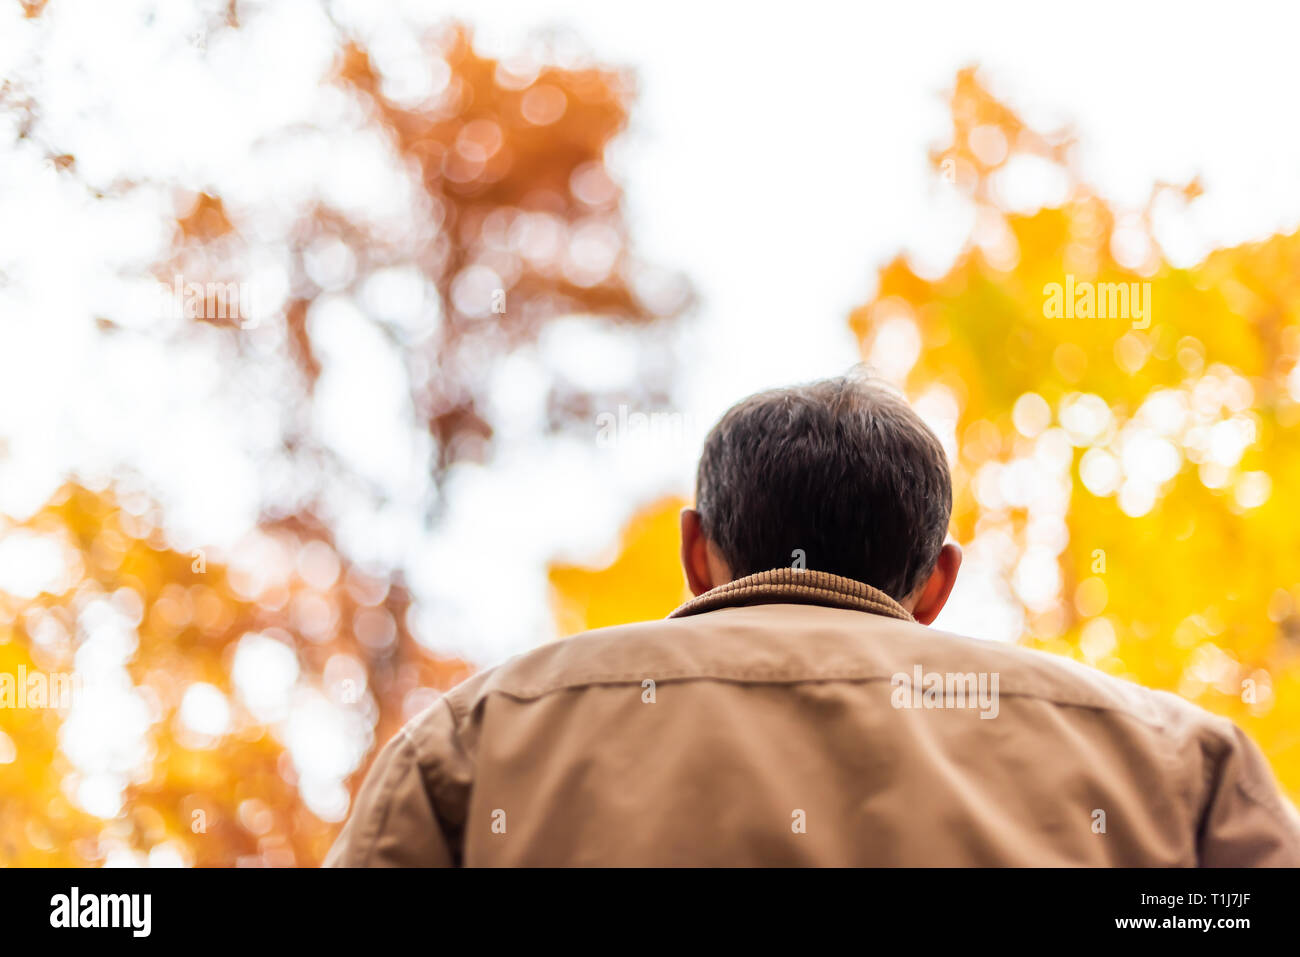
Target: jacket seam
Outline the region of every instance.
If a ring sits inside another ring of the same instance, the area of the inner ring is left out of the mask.
[[[775,672],[738,672],[727,674],[700,674],[696,672],[654,672],[648,671],[590,676],[573,679],[562,684],[538,687],[484,688],[478,700],[496,694],[522,701],[536,700],[560,692],[578,690],[593,686],[636,685],[648,678],[658,682],[716,681],[737,684],[765,684],[778,685],[847,682],[863,684],[890,681],[892,676],[855,673],[821,673],[812,675]],[[1107,712],[1129,716],[1149,727],[1167,730],[1166,722],[1126,708],[1095,701],[1067,700],[1031,691],[999,691],[999,697],[1013,697],[1042,701],[1049,704]]]
[[[414,762],[426,791],[432,802],[436,818],[438,818],[437,809],[440,801],[445,802],[448,783],[440,772],[440,762],[436,759],[427,764],[417,745],[414,751]],[[450,739],[461,753],[466,753],[460,740],[462,717],[452,696],[448,694],[441,697],[438,704],[446,703],[451,720]]]
[[[385,775],[384,786],[381,794],[382,802],[379,806],[383,807],[377,825],[368,839],[366,851],[361,857],[361,863],[357,866],[368,866],[376,850],[380,836],[385,832],[393,804],[393,798],[399,778],[413,765],[418,772],[420,766],[418,751],[412,738],[404,726],[397,733],[402,739],[401,747],[398,753],[394,755],[394,761],[389,773]],[[402,760],[405,756],[410,758],[410,764]]]
[[[1284,808],[1278,805],[1278,800],[1285,800],[1274,795],[1263,794],[1255,790],[1255,781],[1244,775],[1236,781],[1237,788],[1245,797],[1255,805],[1268,812],[1275,822],[1283,825],[1282,831],[1287,837],[1288,843],[1294,848],[1300,846],[1300,842],[1295,839],[1293,828],[1294,822],[1288,818]]]

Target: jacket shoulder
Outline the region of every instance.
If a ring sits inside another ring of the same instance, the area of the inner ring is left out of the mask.
[[[639,684],[646,680],[724,680],[758,684],[840,680],[852,682],[887,681],[912,671],[998,674],[1000,695],[1039,699],[1065,707],[1088,708],[1121,714],[1179,737],[1201,732],[1226,742],[1233,739],[1235,725],[1174,694],[1149,688],[1062,656],[1018,645],[966,637],[917,624],[852,611],[813,606],[768,605],[732,608],[694,616],[607,627],[549,642],[477,674],[447,694],[453,713],[466,714],[494,692],[525,700],[562,690],[601,684]]]
[[[536,698],[554,691],[594,684],[626,684],[661,675],[666,656],[659,640],[665,628],[674,629],[675,621],[665,620],[606,627],[551,641],[479,672],[449,691],[445,696],[454,714],[462,715],[473,710],[481,700],[495,693],[523,699]],[[649,665],[650,657],[659,664],[659,668]]]
[[[1123,713],[1148,724],[1164,727],[1171,731],[1188,730],[1197,725],[1226,738],[1233,736],[1233,723],[1171,692],[1149,688],[1127,678],[1110,674],[1095,667],[1062,655],[1021,645],[970,638],[921,626],[911,626],[927,633],[919,641],[924,647],[917,656],[933,651],[937,659],[954,658],[1000,674],[1002,694],[1038,698],[1069,706],[1102,709]]]

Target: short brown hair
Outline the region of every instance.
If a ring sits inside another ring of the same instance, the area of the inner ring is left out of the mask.
[[[901,396],[863,372],[756,394],[738,403],[723,416],[706,439],[697,474],[697,505],[704,535],[718,548],[736,578],[791,564],[796,550],[803,551],[806,566],[871,584],[898,600],[918,589],[933,568],[947,533],[952,503],[951,478],[946,455],[939,440]]]

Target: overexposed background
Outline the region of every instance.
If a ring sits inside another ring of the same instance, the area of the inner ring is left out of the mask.
[[[925,153],[949,132],[944,93],[960,66],[979,63],[993,87],[1037,126],[1074,125],[1086,178],[1115,203],[1141,206],[1154,183],[1202,177],[1206,193],[1191,212],[1159,224],[1161,244],[1176,264],[1192,264],[1209,249],[1295,228],[1300,219],[1300,129],[1283,115],[1297,85],[1292,47],[1300,11],[1280,4],[1197,5],[1104,3],[1061,7],[1030,3],[866,5],[814,2],[780,10],[693,3],[511,2],[335,2],[334,18],[398,58],[414,24],[465,19],[484,53],[509,56],[548,34],[599,62],[634,69],[639,91],[630,126],[608,160],[626,190],[631,226],[646,259],[684,270],[700,293],[700,307],[684,327],[680,395],[688,441],[601,448],[565,442],[519,447],[485,467],[465,466],[448,486],[449,521],[427,534],[415,516],[415,491],[428,454],[390,387],[386,349],[343,325],[325,359],[324,388],[336,396],[316,425],[322,438],[392,494],[388,513],[344,515],[343,538],[358,553],[407,566],[415,590],[460,610],[431,630],[433,646],[487,664],[538,643],[551,629],[541,568],[548,559],[597,559],[634,506],[663,491],[688,492],[700,436],[735,399],[761,388],[838,372],[859,357],[844,317],[872,293],[875,269],[901,251],[925,274],[941,274],[971,233],[971,208],[928,170]],[[126,301],[122,271],[149,260],[164,240],[151,193],[116,204],[97,202],[28,151],[0,154],[0,442],[0,511],[19,519],[39,506],[68,473],[106,474],[129,462],[190,544],[231,548],[255,522],[269,409],[223,380],[211,354],[178,351],[140,336],[106,349],[92,322],[110,303]],[[0,75],[22,75],[84,177],[100,184],[143,169],[223,193],[268,194],[286,188],[271,168],[248,161],[250,145],[285,117],[311,108],[333,53],[320,5],[308,0],[268,5],[237,34],[204,41],[212,5],[59,0],[37,20],[24,20],[16,3],[0,8]],[[375,173],[368,143],[343,143],[306,171],[346,203],[400,209],[402,193]],[[561,364],[576,381],[600,384],[632,363],[624,343],[554,340],[537,361]],[[941,625],[1011,639],[1015,626],[986,604],[977,566]],[[501,377],[500,402],[527,422],[530,374],[521,367]],[[31,557],[11,553],[0,565],[14,587],[41,570]],[[491,591],[503,578],[517,588],[517,601],[502,605]]]
[[[75,157],[79,179],[59,175],[36,148],[0,151],[0,515],[26,518],[71,474],[102,483],[127,466],[140,490],[163,501],[177,549],[209,548],[233,560],[275,482],[275,384],[228,375],[230,356],[210,344],[160,339],[140,276],[166,249],[164,189],[99,200],[84,185],[154,179],[266,205],[313,189],[379,222],[401,215],[410,196],[372,140],[342,137],[267,159],[266,139],[293,117],[331,118],[342,108],[326,83],[337,39],[325,10],[399,77],[417,27],[457,18],[471,25],[480,51],[508,58],[545,38],[574,60],[630,68],[638,81],[630,126],[607,158],[625,192],[632,235],[646,260],[684,271],[700,294],[699,306],[679,329],[678,411],[687,427],[681,440],[599,446],[588,437],[536,439],[542,367],[561,368],[572,381],[595,388],[636,374],[635,342],[560,322],[531,352],[496,371],[491,394],[507,425],[499,453],[485,465],[455,465],[445,490],[445,520],[431,528],[422,520],[430,444],[403,404],[393,347],[341,312],[320,329],[323,369],[313,428],[320,441],[384,493],[382,510],[343,492],[329,506],[348,554],[404,571],[426,619],[421,641],[484,666],[554,635],[544,570],[547,561],[600,562],[634,509],[662,493],[688,494],[701,436],[728,404],[757,389],[839,372],[860,358],[845,316],[872,295],[876,269],[901,252],[926,276],[942,274],[971,235],[972,207],[930,171],[926,153],[951,131],[945,95],[959,67],[978,63],[992,88],[1037,127],[1073,126],[1084,177],[1118,207],[1141,208],[1155,183],[1201,177],[1206,193],[1193,207],[1157,219],[1159,242],[1175,265],[1191,265],[1209,250],[1300,225],[1300,127],[1289,121],[1300,10],[1279,4],[1091,4],[1063,7],[1029,3],[868,5],[816,2],[781,9],[693,3],[511,2],[247,2],[239,32],[212,31],[223,4],[54,0],[33,20],[14,2],[0,8],[0,73],[40,104],[41,134]],[[984,637],[1014,640],[1022,622],[997,578],[973,561],[940,625]],[[0,547],[0,589],[32,595],[58,570],[58,558],[21,539]],[[1025,207],[1060,199],[1052,182],[1024,183]],[[105,339],[95,328],[102,315],[141,335]],[[259,308],[275,309],[276,276],[256,273],[269,293]],[[0,127],[18,142],[17,113],[3,112]],[[438,79],[416,73],[407,78],[413,90]],[[498,600],[501,581],[515,590],[511,602]]]

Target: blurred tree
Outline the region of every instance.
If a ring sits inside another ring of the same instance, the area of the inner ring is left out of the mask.
[[[626,125],[633,89],[624,72],[519,57],[504,63],[478,54],[464,27],[450,26],[425,37],[421,56],[433,90],[423,101],[402,98],[358,38],[337,25],[337,59],[328,81],[348,104],[331,115],[382,141],[414,199],[399,222],[380,223],[319,195],[254,204],[216,189],[128,176],[88,191],[97,199],[160,186],[178,196],[167,251],[150,271],[185,299],[181,324],[160,324],[150,335],[213,349],[272,410],[261,424],[276,431],[282,461],[268,464],[260,528],[226,556],[177,546],[143,483],[68,484],[28,521],[0,525],[0,542],[56,550],[67,573],[30,595],[0,595],[0,674],[75,675],[79,686],[70,708],[0,708],[0,864],[76,864],[152,860],[203,865],[310,865],[324,857],[348,797],[342,782],[360,783],[368,754],[470,669],[431,654],[411,630],[412,598],[399,571],[352,560],[333,532],[337,489],[361,490],[378,510],[388,494],[329,447],[314,426],[322,366],[318,312],[346,301],[398,354],[411,414],[429,440],[426,521],[436,524],[445,506],[439,486],[457,463],[487,461],[498,438],[490,390],[502,363],[532,346],[550,321],[571,316],[644,336],[644,353],[668,355],[663,327],[692,301],[685,279],[636,259],[622,212],[622,193],[605,165],[606,146]],[[547,430],[589,428],[597,408],[665,403],[671,384],[671,362],[662,361],[607,394],[597,395],[550,369],[542,419]],[[18,114],[19,145],[40,149],[65,176],[80,177],[75,157],[50,146],[37,104],[16,84],[5,83],[0,108]],[[376,289],[396,277],[433,291],[415,317],[394,322]],[[282,264],[284,293],[246,297],[240,287],[269,265]],[[315,117],[287,123],[276,145],[319,135]],[[232,2],[212,29],[236,34],[247,22]],[[96,320],[103,335],[124,334],[112,311]]]
[[[158,510],[136,495],[124,505],[112,494],[68,485],[34,517],[8,532],[39,536],[63,549],[67,575],[31,601],[1,594],[0,663],[2,674],[75,675],[74,692],[63,708],[0,707],[0,727],[11,761],[0,763],[0,864],[63,866],[125,858],[162,848],[169,860],[209,865],[242,863],[305,864],[321,859],[335,828],[311,813],[296,793],[302,774],[285,745],[300,730],[268,711],[264,681],[248,672],[288,661],[298,703],[324,719],[344,723],[345,750],[389,738],[400,724],[470,672],[461,662],[438,660],[421,649],[406,626],[406,589],[344,563],[323,528],[281,523],[246,543],[256,562],[233,568],[211,560],[201,549],[183,555],[168,547]],[[102,806],[102,793],[120,788],[122,812],[99,821],[79,805]],[[322,748],[341,729],[322,724]],[[145,715],[147,727],[130,721],[136,711]]]
[[[687,503],[679,498],[669,497],[648,505],[633,516],[621,537],[616,557],[607,567],[595,570],[576,565],[556,564],[551,567],[549,577],[559,633],[568,635],[590,629],[661,617],[690,597],[681,571],[674,558],[680,548],[679,512]]]
[[[1032,131],[969,70],[959,73],[951,100],[953,141],[931,156],[937,174],[971,199],[975,226],[969,244],[943,276],[925,279],[901,256],[881,269],[877,293],[849,319],[867,361],[905,390],[946,442],[955,473],[954,536],[1005,583],[1025,644],[1076,658],[1151,687],[1170,690],[1241,723],[1263,748],[1293,798],[1300,798],[1300,526],[1300,517],[1287,497],[1300,483],[1300,233],[1217,251],[1193,267],[1176,267],[1166,259],[1157,237],[1159,213],[1196,200],[1200,185],[1158,185],[1145,209],[1129,213],[1114,208],[1082,182],[1073,163],[1069,135]],[[590,597],[627,590],[634,576],[675,574],[675,549],[661,539],[632,533],[614,565],[580,575],[558,568],[552,577],[561,621],[568,632],[625,619]],[[1039,179],[1060,183],[1055,200],[1032,211],[1012,208],[1010,187],[1034,165]],[[658,589],[651,607],[638,603],[638,616],[666,615],[678,598]],[[1109,283],[1126,283],[1127,311],[1111,308]],[[1107,318],[1085,318],[1084,300],[1091,289],[1095,317],[1105,297]],[[1058,308],[1068,289],[1074,293],[1074,311]]]
[[[486,460],[494,428],[487,400],[494,368],[509,355],[531,345],[551,319],[579,315],[639,328],[681,314],[691,302],[691,290],[682,275],[649,266],[634,256],[622,210],[622,192],[605,166],[605,147],[625,126],[632,85],[627,74],[598,68],[566,69],[523,58],[501,62],[475,53],[467,28],[453,25],[426,38],[427,57],[442,73],[440,91],[415,106],[401,105],[385,92],[385,78],[357,39],[344,38],[334,80],[352,94],[413,180],[418,201],[400,231],[387,235],[322,200],[308,205],[274,242],[286,254],[289,289],[281,314],[287,345],[299,376],[298,419],[286,429],[285,442],[318,467],[327,459],[307,428],[314,387],[322,369],[311,316],[315,308],[342,294],[367,310],[378,328],[401,345],[413,410],[435,443],[433,478],[439,482],[454,462]],[[223,289],[233,264],[248,263],[265,238],[258,230],[264,210],[246,210],[251,240],[218,196],[183,197],[172,256],[155,269],[162,282],[180,274]],[[549,424],[556,429],[590,422],[596,408],[666,403],[670,382],[644,377],[608,394],[594,395],[557,376],[548,393]],[[416,335],[387,323],[373,306],[373,282],[405,270],[424,278],[436,292],[436,306]],[[241,349],[252,348],[249,327],[258,319],[219,301],[202,310],[197,320],[227,327]]]

